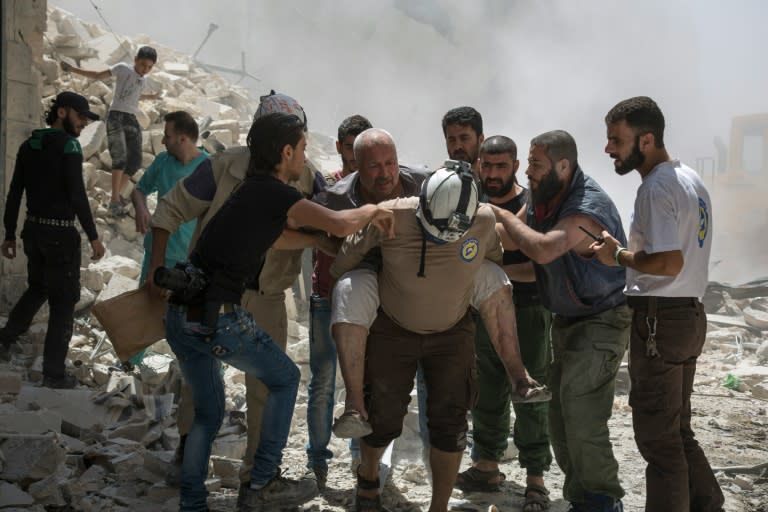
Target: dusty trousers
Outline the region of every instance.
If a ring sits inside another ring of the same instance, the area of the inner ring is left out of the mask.
[[[558,464],[565,475],[563,494],[566,500],[578,505],[585,502],[589,494],[619,499],[625,494],[618,477],[618,463],[613,453],[608,426],[614,399],[615,379],[629,340],[631,313],[627,306],[620,305],[606,311],[577,319],[568,319],[558,315],[553,318],[551,333],[553,360],[550,372],[550,386],[553,394],[549,411],[549,422],[551,445]]]
[[[631,381],[630,404],[632,408],[635,437],[640,452],[648,464],[646,470],[646,511],[690,512],[714,512],[722,509],[724,497],[708,461],[691,428],[691,398],[697,358],[701,353],[706,333],[706,315],[700,302],[694,298],[669,298],[629,297],[629,304],[634,310],[631,331],[629,369]],[[652,357],[646,352],[650,329],[654,326],[657,355]]]

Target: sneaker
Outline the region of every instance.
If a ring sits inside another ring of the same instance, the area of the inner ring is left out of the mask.
[[[303,478],[306,479],[315,480],[318,490],[322,491],[325,490],[327,481],[327,471],[319,467],[314,467],[306,470]]]
[[[287,479],[279,473],[260,489],[247,488],[240,510],[242,512],[259,512],[295,508],[318,496],[318,488],[315,479],[305,479],[297,480]]]
[[[66,374],[62,377],[52,377],[44,376],[42,386],[55,389],[72,389],[78,384],[78,380],[74,376]]]

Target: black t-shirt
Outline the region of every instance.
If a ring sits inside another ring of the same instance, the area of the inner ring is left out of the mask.
[[[298,190],[282,182],[272,175],[264,174],[246,178],[210,220],[203,231],[190,257],[191,262],[205,271],[209,279],[209,286],[206,292],[206,301],[239,303],[247,281],[258,274],[267,251],[281,234],[287,221],[287,211],[303,197]]]
[[[524,300],[526,304],[538,303],[538,290],[535,282],[521,282],[513,281],[513,295],[518,301]],[[516,214],[529,200],[529,190],[524,187],[520,194],[517,195],[505,203],[501,204],[494,204],[499,207]],[[509,251],[505,250],[503,256],[503,265],[524,263],[530,261],[529,257],[519,250]]]
[[[26,192],[26,201],[27,215],[46,219],[73,220],[76,215],[90,242],[96,240],[98,235],[89,205],[82,174],[82,151],[78,140],[61,129],[55,128],[33,130],[32,136],[20,146],[12,179],[9,187],[4,218],[5,240],[15,240],[18,217],[22,196]]]

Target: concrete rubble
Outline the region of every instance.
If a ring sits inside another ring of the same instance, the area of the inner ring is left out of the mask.
[[[43,307],[30,331],[23,336],[10,364],[0,364],[0,510],[42,511],[47,508],[89,511],[170,511],[178,509],[178,490],[164,483],[173,466],[174,454],[179,442],[176,415],[181,373],[166,342],[155,343],[140,366],[130,370],[121,365],[89,309],[91,305],[137,287],[143,249],[141,236],[135,232],[133,217],[116,220],[106,213],[111,186],[105,124],[101,121],[92,124],[79,136],[85,156],[83,175],[98,228],[109,252],[99,263],[90,263],[90,248],[84,237],[81,280],[82,290],[67,365],[81,383],[75,390],[53,390],[39,386],[47,309]],[[153,44],[161,57],[150,77],[153,89],[164,92],[161,100],[140,102],[145,165],[162,150],[163,114],[180,109],[190,112],[224,145],[243,144],[256,106],[245,89],[199,67],[191,58],[142,37],[125,38],[123,47],[99,25],[82,22],[61,9],[48,10],[45,57],[40,65],[46,106],[59,90],[74,90],[87,96],[93,110],[103,116],[112,98],[112,84],[63,73],[57,63],[62,60],[90,69],[103,69],[119,61],[130,62],[138,45]],[[717,354],[718,365],[701,368],[697,385],[750,402],[749,424],[762,426],[764,443],[768,382],[768,286],[736,287],[713,285],[704,300],[710,319],[705,352]],[[233,510],[241,458],[245,451],[245,389],[243,372],[224,366],[227,415],[213,447],[208,483],[212,510]],[[306,422],[306,382],[310,374],[305,293],[297,287],[294,294],[288,293],[289,331],[288,353],[300,367],[303,380],[287,450],[297,464],[305,464]],[[401,438],[396,443],[392,459],[403,467],[398,482],[403,488],[430,485],[422,463],[414,394]],[[745,502],[762,501],[768,493],[760,491],[766,475],[721,476],[730,493],[743,495]],[[311,133],[308,155],[318,168],[330,170],[338,164],[331,138]],[[341,487],[353,485],[348,470],[341,472],[337,467],[350,461],[346,443],[333,437],[330,448],[342,461],[332,461]],[[625,364],[620,373],[615,410],[625,412],[629,381]],[[709,426],[723,436],[735,429],[736,418],[723,414],[712,418]],[[338,375],[335,416],[343,409],[343,383]],[[740,382],[737,389],[728,390],[721,386],[729,374]],[[512,440],[503,462],[508,465],[517,455]],[[156,198],[149,197],[150,210],[154,210]],[[768,451],[756,452],[768,460]],[[333,510],[346,503],[333,503]]]

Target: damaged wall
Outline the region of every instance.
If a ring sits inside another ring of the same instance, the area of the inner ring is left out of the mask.
[[[42,61],[44,32],[46,27],[46,16],[47,0],[2,0],[2,88],[0,103],[0,150],[2,157],[0,168],[0,182],[4,212],[6,191],[11,179],[17,149],[32,130],[39,127],[42,116],[40,76],[35,64]],[[22,251],[14,260],[0,258],[0,311],[7,311],[11,302],[18,298],[18,294],[10,292],[24,287],[26,262]]]

